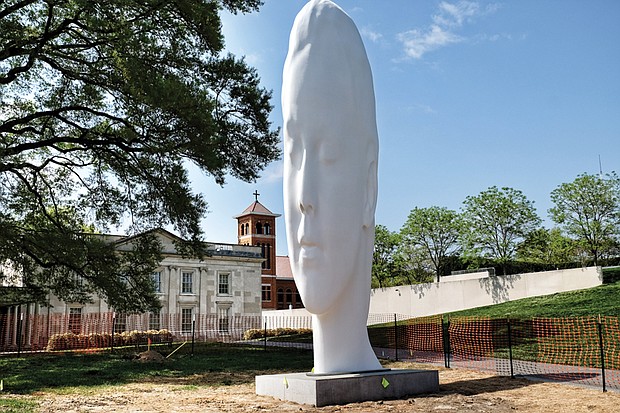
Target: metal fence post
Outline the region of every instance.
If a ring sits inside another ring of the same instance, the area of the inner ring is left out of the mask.
[[[113,353],[114,349],[114,341],[115,325],[115,321],[116,317],[115,312],[113,312],[112,317],[111,336],[111,353]]]
[[[19,357],[21,353],[22,341],[22,337],[23,323],[24,314],[22,311],[20,314],[20,318],[18,322],[17,339],[17,346],[18,351],[17,353]]]
[[[195,325],[196,321],[195,318],[195,314],[192,314],[192,342],[191,351],[191,355],[194,356],[195,334]]]
[[[510,319],[506,319],[507,325],[508,345],[509,351],[510,373],[511,378],[515,379],[514,372],[513,362],[512,341],[512,331],[511,326]]]
[[[267,323],[265,320],[264,327],[264,338],[263,336],[264,342],[264,349],[266,352],[267,348]]]
[[[601,360],[602,380],[603,392],[606,392],[606,384],[605,361],[604,344],[603,340],[602,325],[600,316],[599,314],[597,325],[598,328],[599,342]]]
[[[394,327],[395,347],[395,361],[398,361],[398,331],[397,318],[397,314],[394,314]]]
[[[443,315],[441,319],[442,333],[442,340],[444,355],[444,363],[446,368],[450,368],[450,356],[451,351],[450,344],[450,337],[449,333],[450,321],[449,316],[446,323],[444,325],[444,320]]]

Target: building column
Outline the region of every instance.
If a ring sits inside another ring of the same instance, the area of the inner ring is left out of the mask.
[[[11,341],[11,331],[13,327],[12,324],[12,311],[13,307],[11,306],[7,308],[6,316],[4,328],[4,342],[6,346],[10,346],[12,344]]]
[[[176,314],[178,310],[177,307],[177,296],[180,292],[178,283],[180,274],[178,274],[179,268],[175,266],[168,266],[168,286],[167,290],[168,312],[170,314]],[[175,285],[173,289],[173,284]]]
[[[32,307],[30,303],[25,304],[24,319],[22,323],[22,334],[24,337],[24,346],[29,346],[31,343],[31,329],[33,318],[31,312]]]
[[[208,303],[208,299],[207,294],[208,288],[207,279],[208,275],[208,271],[206,267],[200,267],[199,270],[200,285],[200,289],[198,297],[198,313],[204,315],[208,314],[208,309],[207,307]]]
[[[13,306],[13,327],[12,325],[13,332],[12,339],[13,337],[11,344],[16,346],[17,344],[18,325],[19,321],[20,306]]]

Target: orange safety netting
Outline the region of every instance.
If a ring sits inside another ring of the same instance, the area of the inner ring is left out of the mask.
[[[368,319],[368,335],[377,355],[381,357],[404,359],[421,362],[443,363],[450,366],[492,371],[501,375],[516,375],[549,380],[566,381],[599,386],[604,378],[608,387],[620,388],[620,323],[618,317],[537,318],[523,320],[512,320],[475,317],[459,317],[446,319],[442,316],[414,318],[396,314],[371,314]],[[95,349],[116,346],[140,345],[186,341],[261,344],[260,340],[244,340],[244,332],[252,330],[271,329],[287,331],[303,325],[306,330],[311,323],[309,317],[279,317],[273,320],[256,316],[193,315],[190,311],[179,314],[123,314],[119,313],[79,314],[0,314],[0,352],[22,351]],[[309,348],[311,340],[288,343],[286,338],[280,338],[269,345]]]
[[[505,320],[475,317],[462,317],[449,319],[449,340],[451,359],[451,364],[459,366],[484,370],[493,370],[504,369],[505,356],[508,345],[506,332],[508,328]]]

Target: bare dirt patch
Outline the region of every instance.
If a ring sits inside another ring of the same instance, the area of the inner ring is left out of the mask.
[[[138,354],[137,356],[137,360],[141,362],[157,362],[161,363],[165,361],[165,359],[159,352],[151,350],[149,350]]]
[[[146,413],[157,412],[428,412],[552,412],[617,412],[620,408],[620,393],[602,391],[559,384],[534,382],[523,379],[513,379],[465,370],[440,368],[440,393],[418,396],[403,400],[389,400],[316,408],[311,406],[285,402],[255,394],[252,372],[232,375],[228,386],[210,386],[214,378],[207,373],[177,380],[166,378],[114,387],[91,394],[75,394],[61,395],[43,392],[29,398],[37,400],[40,404],[40,411],[49,413],[122,412]],[[429,368],[424,366],[392,362],[388,367],[397,368]]]

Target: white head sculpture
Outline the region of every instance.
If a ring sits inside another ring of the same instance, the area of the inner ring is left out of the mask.
[[[377,171],[378,143],[372,75],[362,40],[354,23],[339,7],[329,0],[311,0],[297,15],[290,36],[289,49],[283,72],[282,102],[284,122],[284,196],[287,239],[292,269],[304,305],[313,316],[315,374],[376,370],[381,368],[369,344],[366,326],[370,295],[370,283],[374,234],[374,216],[377,194]]]

